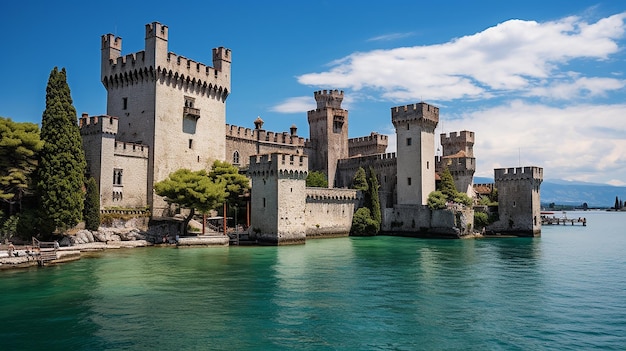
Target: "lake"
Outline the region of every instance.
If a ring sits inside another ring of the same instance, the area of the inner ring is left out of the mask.
[[[63,265],[0,272],[0,350],[428,350],[626,350],[626,223],[626,213],[604,212],[567,212],[569,218],[587,217],[587,226],[544,226],[541,238],[508,238],[469,240],[433,240],[381,236],[309,240],[305,245],[281,247],[176,248],[143,248],[107,251]]]

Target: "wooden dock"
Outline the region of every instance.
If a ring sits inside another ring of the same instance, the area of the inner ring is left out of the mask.
[[[542,215],[541,220],[542,218],[542,225],[570,225],[581,224],[582,226],[586,226],[587,221],[585,217],[571,218],[567,218],[566,216],[560,217]]]

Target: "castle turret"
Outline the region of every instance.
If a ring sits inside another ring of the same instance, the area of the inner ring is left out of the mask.
[[[116,140],[119,122],[117,117],[107,116],[90,116],[83,114],[79,121],[80,132],[87,165],[87,173],[95,179],[100,193],[100,202],[101,210],[112,207],[135,208],[142,208],[146,205],[148,196],[147,181],[147,168],[149,148],[145,145],[120,142]]]
[[[443,156],[437,158],[436,171],[441,172],[444,168],[448,168],[454,180],[457,191],[467,194],[471,196],[473,192],[473,176],[475,172],[476,166],[475,158],[473,152],[473,147],[475,139],[475,133],[464,130],[459,133],[451,132],[448,136],[444,133],[440,134],[440,139],[443,150]]]
[[[146,65],[158,66],[163,64],[166,58],[163,54],[168,52],[168,27],[157,22],[153,22],[145,25],[145,45]]]
[[[336,170],[338,160],[347,158],[349,154],[348,141],[348,111],[341,108],[341,104],[344,95],[343,91],[333,90],[324,90],[313,93],[317,104],[317,109],[308,111],[307,115],[308,117],[311,145],[311,151],[309,161],[309,168],[313,171],[322,171],[327,175],[328,179],[329,187],[334,187],[336,183]]]
[[[543,178],[543,169],[539,167],[531,166],[527,167],[494,169],[494,174],[495,186],[498,192],[498,206],[499,220],[488,227],[489,230],[499,233],[504,233],[522,236],[540,236],[541,232],[540,201],[540,188]]]
[[[308,172],[308,160],[306,156],[289,154],[274,153],[270,154],[251,156],[249,165],[248,174],[252,180],[251,199],[251,226],[258,242],[273,245],[302,244],[306,241],[305,220],[305,199],[306,179]]]
[[[425,205],[429,194],[435,189],[434,131],[439,121],[439,108],[420,101],[420,103],[410,105],[391,108],[392,122],[396,130],[397,138],[397,203],[401,205]]]

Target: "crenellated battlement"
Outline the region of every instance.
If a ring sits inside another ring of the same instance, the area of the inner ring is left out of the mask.
[[[121,55],[122,39],[111,34],[103,35],[101,41],[102,45],[101,80],[106,89],[126,85],[148,80],[152,81],[159,79],[168,84],[195,90],[207,95],[218,96],[224,99],[228,96],[230,88],[230,64],[232,60],[231,50],[221,47],[213,48],[213,67],[204,64],[167,51],[168,27],[157,22],[146,25],[146,39],[145,50],[123,56]]]
[[[360,155],[380,154],[385,152],[387,148],[388,144],[388,136],[384,135],[374,132],[373,132],[368,136],[348,139],[349,157]]]
[[[434,130],[439,120],[439,108],[421,101],[420,103],[394,107],[391,108],[392,122],[397,129],[399,124],[410,123],[414,123],[416,122],[423,127],[429,127]]]
[[[385,143],[385,146],[388,140],[388,136],[386,135],[380,134],[376,132],[370,132],[372,133],[368,136],[353,138],[348,139],[348,143],[352,145],[365,144],[369,144],[367,145],[374,143],[376,144],[381,143]]]
[[[126,142],[116,141],[114,145],[114,155],[117,156],[133,157],[138,158],[143,158],[148,159],[149,149],[148,145]]]
[[[496,181],[509,180],[519,180],[524,179],[543,180],[543,168],[534,166],[529,166],[525,167],[509,168],[504,168],[494,169],[494,178]]]
[[[270,132],[260,129],[254,129],[238,126],[226,124],[226,137],[235,138],[245,140],[252,142],[265,142],[286,145],[304,147],[308,139],[296,135],[289,132]]]
[[[104,115],[96,116],[89,116],[84,112],[79,120],[80,135],[107,134],[116,135],[118,131],[118,118],[116,117]]]
[[[306,179],[308,172],[308,157],[303,155],[299,155],[280,153],[273,153],[269,154],[257,155],[250,156],[250,161],[248,170],[248,174],[252,177],[256,177],[275,176],[280,179],[288,178],[291,179]]]
[[[464,173],[469,172],[473,174],[476,168],[476,161],[474,157],[454,157],[458,155],[451,156],[436,156],[435,159],[436,170],[437,172],[441,171],[444,167],[447,167],[451,173],[460,172]]]
[[[357,194],[357,190],[353,189],[332,188],[332,189],[327,188],[313,187],[306,187],[306,198],[307,202],[312,201],[329,201],[327,200],[336,201],[355,201],[358,199]]]
[[[158,22],[151,22],[153,23],[146,24],[145,27],[145,39],[147,40],[153,38],[159,38],[164,40],[168,40],[168,27]]]
[[[473,145],[475,140],[475,132],[464,130],[458,133],[456,132],[450,132],[448,136],[446,133],[440,134],[441,145],[450,144],[457,144],[464,143]]]
[[[370,164],[374,165],[383,162],[390,162],[390,165],[395,163],[397,159],[395,151],[394,153],[385,153],[372,155],[351,157],[346,159],[342,159],[338,160],[338,167],[344,169],[348,169],[357,168],[365,164]]]
[[[317,103],[317,109],[332,108],[341,109],[341,104],[343,100],[344,96],[344,92],[337,90],[322,90],[314,92],[314,97]]]

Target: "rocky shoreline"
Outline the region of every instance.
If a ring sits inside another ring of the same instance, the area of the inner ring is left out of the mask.
[[[81,258],[81,253],[114,249],[123,249],[154,246],[164,246],[185,247],[200,246],[204,247],[217,246],[229,246],[228,236],[218,235],[197,235],[181,238],[171,234],[169,228],[156,226],[145,232],[136,228],[106,228],[102,227],[97,231],[79,230],[74,234],[64,235],[57,240],[59,248],[49,251],[50,259],[44,262],[40,256],[36,255],[29,249],[32,245],[23,244],[16,246],[13,255],[9,256],[8,245],[0,245],[0,270],[23,268],[45,265],[55,264],[77,260]]]

